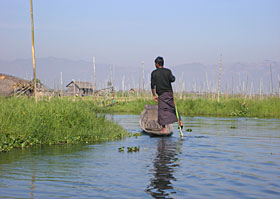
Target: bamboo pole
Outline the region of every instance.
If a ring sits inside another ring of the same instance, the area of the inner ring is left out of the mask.
[[[140,89],[141,82],[141,78],[139,76],[138,89],[138,94],[139,98],[141,94],[141,87]]]
[[[232,77],[232,92],[231,93],[233,97],[234,89],[234,84],[233,75]]]
[[[270,63],[270,81],[271,79],[270,83],[270,87],[271,95],[273,95],[273,83],[272,72],[272,68]]]
[[[245,104],[247,97],[248,93],[247,95],[247,82],[246,84],[246,88],[244,86],[244,92],[243,91],[244,95],[243,93],[244,99],[243,105],[244,104]],[[247,81],[248,81],[248,75],[247,77]],[[243,84],[244,85],[244,81]],[[246,89],[246,92],[245,90]]]
[[[246,82],[246,86],[245,87],[246,91],[245,91],[247,96],[248,92],[248,73],[247,75]]]
[[[144,86],[144,61],[141,62],[142,66],[142,85],[143,93],[145,89]]]
[[[261,99],[262,90],[261,89],[261,81],[260,79],[259,90],[259,95]]]
[[[183,98],[183,93],[185,89],[185,82],[183,82],[182,86],[181,99]]]
[[[74,89],[74,102],[76,99],[76,84],[74,79],[71,81],[73,81]]]
[[[280,99],[280,76],[278,74],[278,95]]]
[[[238,87],[238,94],[241,94],[241,75],[239,71]]]
[[[207,96],[208,98],[208,94],[210,93],[209,83],[208,78],[208,73],[206,71],[206,77],[207,91]]]
[[[228,97],[228,92],[229,86],[227,82],[226,87],[226,100]]]
[[[220,84],[221,78],[222,64],[222,53],[220,56],[220,62],[219,73],[218,88],[218,94],[217,92],[218,96],[218,103],[220,99]]]
[[[260,96],[262,100],[263,98],[264,92],[264,88],[262,79],[261,77],[260,84]]]
[[[110,65],[110,79],[111,85],[113,88],[113,65]]]
[[[95,58],[93,55],[93,94],[96,90],[96,67],[95,62]]]
[[[242,95],[246,94],[245,93],[245,83],[246,82],[242,81]]]
[[[251,82],[250,97],[250,100],[252,98],[253,88],[253,82]]]
[[[122,97],[124,97],[124,93],[125,85],[125,76],[123,76],[122,83]]]
[[[35,56],[34,39],[34,29],[33,12],[33,4],[32,0],[30,0],[30,5],[31,21],[31,26],[32,42],[32,52],[33,68],[33,78],[34,90],[34,94],[35,102],[37,105],[37,95],[36,82],[37,84],[36,79],[36,69]]]
[[[61,85],[60,86],[60,97],[62,97],[63,93],[63,85],[62,72],[60,74]]]

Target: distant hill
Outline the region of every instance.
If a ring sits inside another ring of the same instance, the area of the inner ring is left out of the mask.
[[[228,84],[228,89],[231,91],[233,83],[233,90],[245,90],[246,86],[249,91],[252,85],[256,93],[259,88],[261,83],[267,93],[270,91],[270,64],[272,69],[273,85],[273,89],[278,92],[280,76],[280,62],[267,60],[259,63],[228,63],[223,64],[221,85],[224,92]],[[73,79],[83,81],[88,81],[93,82],[93,65],[89,62],[81,60],[73,60],[51,57],[47,58],[40,58],[36,60],[37,72],[37,77],[46,85],[50,88],[60,88],[60,72],[62,72],[64,89],[67,84]],[[213,65],[208,65],[200,63],[188,63],[174,66],[166,66],[172,70],[172,71],[176,77],[175,89],[179,89],[179,85],[189,91],[198,91],[207,90],[207,84],[210,90],[217,87],[219,70],[219,64]],[[110,81],[110,67],[113,67],[113,79],[116,89],[122,89],[122,82],[124,81],[125,90],[126,89],[142,87],[142,70],[141,65],[128,67],[117,66],[110,66],[109,64],[96,62],[96,69],[97,87],[100,88],[106,87],[107,82]],[[17,59],[19,60],[7,61],[0,60],[0,72],[31,80],[33,75],[32,66],[32,59]],[[146,90],[150,88],[149,84],[150,80],[150,74],[155,68],[153,63],[149,64],[150,65],[145,64],[144,74]]]
[[[265,92],[270,92],[271,76],[270,69],[270,65],[272,70],[273,90],[278,92],[279,87],[280,75],[280,62],[266,60],[262,62],[258,63],[226,63],[222,65],[222,69],[221,86],[224,92],[227,86],[229,91],[231,92],[233,84],[233,88],[234,92],[247,89],[249,91],[252,87],[255,92],[258,92],[260,85],[265,89]],[[174,72],[178,77],[182,77],[188,90],[192,90],[196,89],[197,92],[200,86],[200,90],[204,88],[205,90],[207,87],[207,76],[208,78],[208,86],[211,88],[217,87],[218,82],[219,68],[219,64],[213,65],[206,65],[198,63],[192,63],[188,64],[185,64],[172,67]]]

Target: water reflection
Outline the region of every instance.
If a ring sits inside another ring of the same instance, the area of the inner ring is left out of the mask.
[[[172,138],[164,137],[166,138],[159,138],[157,149],[157,153],[153,163],[154,168],[153,169],[153,177],[150,179],[151,181],[146,190],[146,192],[150,194],[152,197],[157,198],[172,198],[171,195],[172,194],[176,193],[173,187],[172,182],[177,180],[174,176],[174,172],[175,168],[179,166],[178,161],[177,154],[180,153],[181,146],[182,142],[174,139]]]
[[[188,126],[194,130],[190,133],[186,131],[183,143],[179,138],[178,130],[170,137],[161,138],[161,137],[152,138],[148,136],[132,137],[122,140],[91,145],[72,145],[35,147],[23,149],[16,149],[6,153],[0,153],[0,198],[131,198],[221,198],[225,196],[229,198],[279,198],[280,179],[279,175],[280,155],[279,147],[280,143],[280,120],[259,119],[205,118],[188,118]],[[115,121],[131,132],[139,132],[138,116],[117,115],[113,117]],[[117,149],[121,146],[140,146],[142,150],[138,153],[120,153]]]
[[[35,183],[35,170],[33,170],[32,174],[31,185],[31,189],[30,198],[33,199],[34,197]]]

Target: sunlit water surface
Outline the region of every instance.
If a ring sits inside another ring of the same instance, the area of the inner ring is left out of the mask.
[[[130,198],[261,198],[279,198],[280,194],[280,119],[216,118],[193,117],[184,119],[185,128],[191,128],[193,132],[184,132],[185,137],[180,139],[178,131],[175,127],[174,134],[170,137],[152,137],[144,135],[123,140],[92,145],[79,145],[31,148],[22,150],[16,150],[6,153],[0,153],[0,198]],[[141,132],[138,122],[138,116],[129,115],[106,116],[117,122],[129,131],[134,133]],[[140,152],[127,152],[127,147],[140,146]],[[118,150],[121,146],[125,147],[123,153]]]

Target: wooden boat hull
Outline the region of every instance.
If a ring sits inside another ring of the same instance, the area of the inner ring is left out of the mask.
[[[173,126],[172,124],[166,125],[167,131],[167,133],[161,133],[160,131],[162,130],[160,125],[158,123],[158,106],[156,105],[145,105],[145,107],[140,116],[139,120],[139,124],[143,131],[151,135],[162,136],[170,135],[172,134]]]

